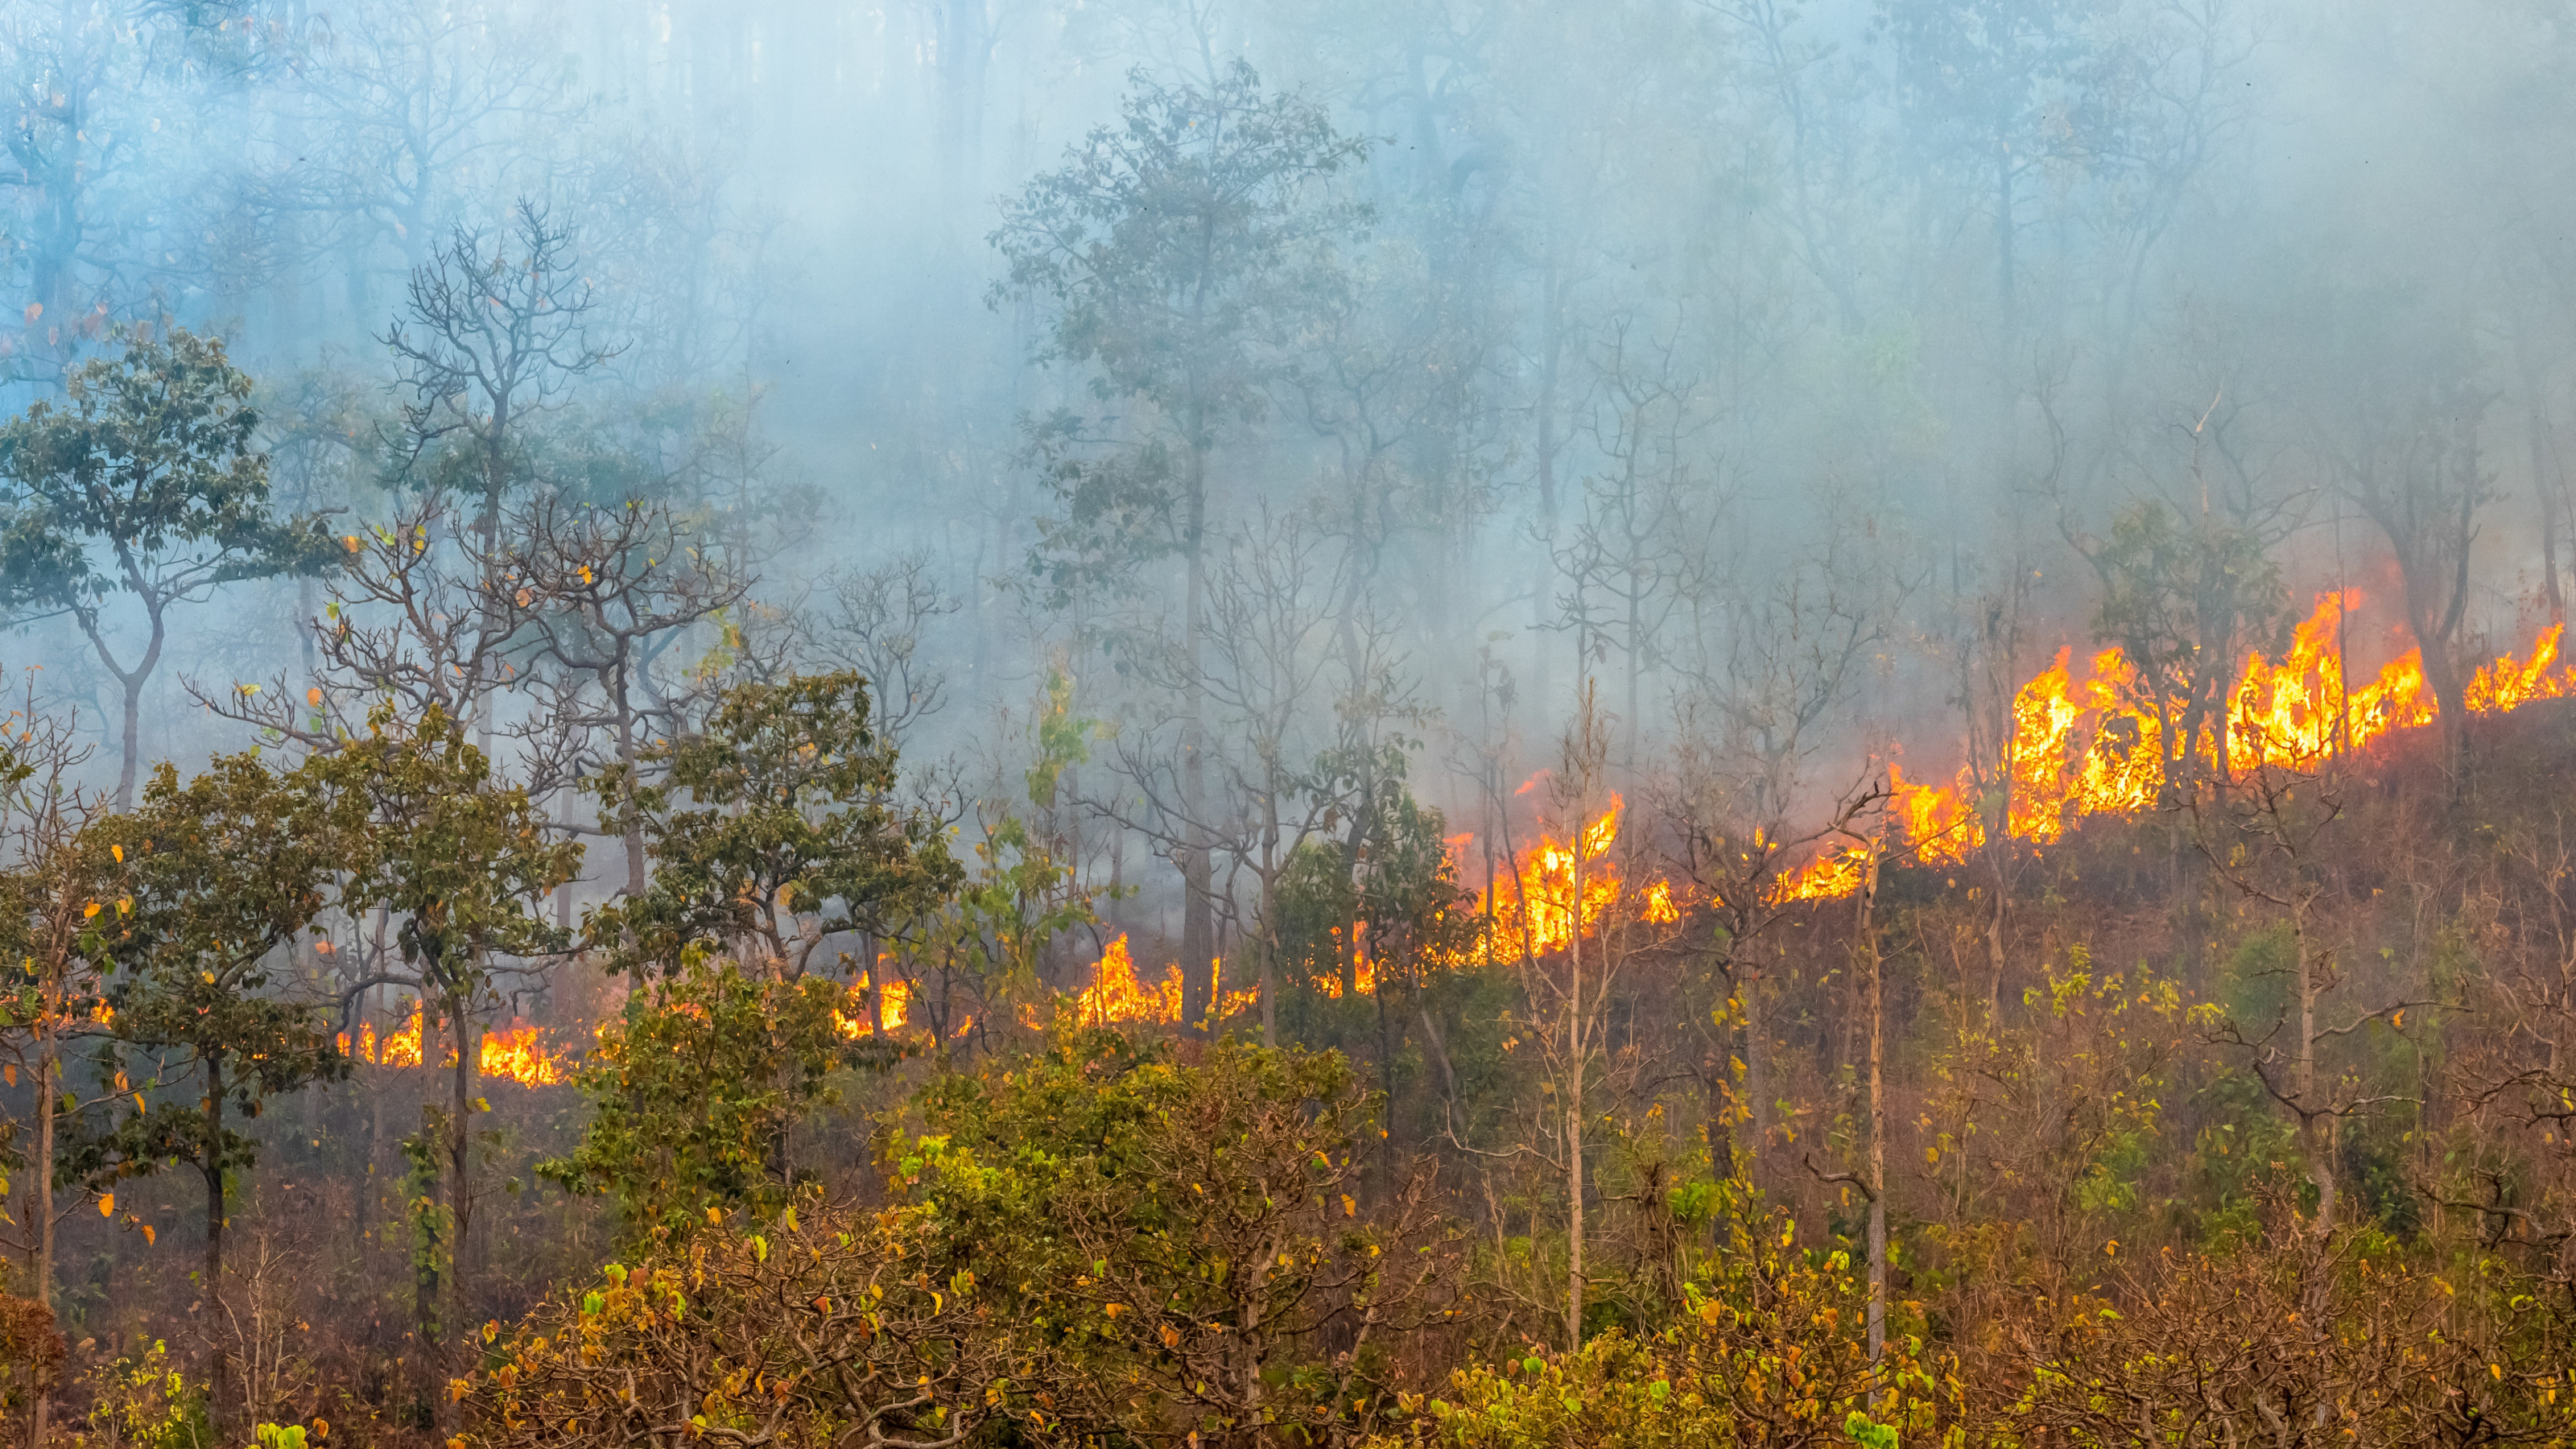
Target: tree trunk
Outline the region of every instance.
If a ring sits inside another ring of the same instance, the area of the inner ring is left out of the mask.
[[[1583,811],[1578,807],[1572,827],[1571,901],[1572,919],[1569,944],[1568,1061],[1565,1113],[1565,1147],[1568,1200],[1568,1263],[1566,1326],[1569,1353],[1580,1349],[1583,1341],[1584,1241],[1585,1237],[1582,1108],[1587,1044],[1584,1031],[1581,910],[1584,897]]]
[[[39,1033],[39,1051],[35,1083],[37,1115],[36,1149],[34,1154],[35,1246],[30,1297],[50,1315],[53,1308],[51,1293],[56,1227],[53,1168],[56,1127],[56,1079],[58,1072],[58,1047],[49,1022]],[[40,1374],[34,1383],[30,1411],[29,1449],[45,1449],[51,1384]]]
[[[635,719],[629,696],[629,682],[625,661],[621,658],[612,672],[612,685],[618,713],[619,758],[625,773],[625,782],[630,791],[641,784],[637,776],[638,750],[635,735]],[[627,893],[629,900],[640,900],[646,891],[646,857],[643,824],[639,815],[629,809],[624,835],[624,847],[627,858]]]
[[[449,1127],[449,1195],[452,1234],[447,1292],[452,1308],[449,1320],[464,1323],[471,1199],[467,1179],[471,1137],[470,1126],[479,1043],[473,1030],[469,998],[461,989],[450,995],[450,1021],[457,1059],[453,1076],[452,1115]]]
[[[2321,1238],[2331,1233],[2337,1208],[2336,1119],[2317,1104],[2315,1054],[2318,975],[2305,922],[2305,905],[2295,908],[2292,923],[2296,961],[2299,1019],[2293,1090],[2298,1106],[2311,1180],[2319,1193],[2315,1231]]]
[[[1886,1124],[1883,1079],[1883,961],[1875,938],[1874,901],[1879,882],[1879,841],[1873,837],[1860,895],[1859,941],[1867,1017],[1866,1086],[1869,1124],[1867,1252],[1868,1256],[1867,1349],[1873,1365],[1883,1359],[1887,1295]]]
[[[1183,1029],[1190,1032],[1213,1032],[1215,947],[1212,890],[1212,843],[1205,825],[1205,690],[1201,675],[1207,618],[1204,546],[1206,450],[1194,442],[1189,453],[1190,491],[1187,507],[1187,541],[1186,622],[1187,680],[1180,789],[1184,840],[1181,862],[1185,896],[1181,953]]]
[[[226,1336],[229,1330],[223,1307],[223,1251],[226,1220],[223,1145],[224,1063],[222,1053],[208,1054],[201,1068],[205,1075],[206,1093],[203,1103],[205,1128],[200,1147],[200,1168],[206,1195],[205,1241],[202,1268],[210,1350],[207,1407],[218,1438],[229,1442],[230,1378]]]

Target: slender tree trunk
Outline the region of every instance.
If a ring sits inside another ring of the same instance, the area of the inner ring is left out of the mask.
[[[2306,925],[2307,908],[2304,903],[2293,908],[2292,926],[2296,961],[2299,1020],[2293,1090],[2298,1106],[2311,1180],[2319,1195],[2314,1231],[2322,1238],[2332,1233],[2338,1202],[2336,1118],[2321,1110],[2316,1098],[2316,1009],[2319,992],[2318,971]]]
[[[2532,353],[2527,317],[2516,328],[2515,347],[2525,398],[2534,503],[2540,515],[2543,565],[2543,596],[2552,622],[2563,621],[2565,613],[2558,560],[2562,482],[2556,466],[2554,439],[2542,373]]]
[[[205,1074],[206,1093],[203,1103],[205,1129],[200,1145],[200,1168],[205,1191],[205,1240],[202,1265],[204,1301],[208,1311],[210,1358],[208,1378],[208,1412],[219,1437],[229,1442],[231,1391],[227,1343],[228,1325],[223,1305],[224,1240],[226,1221],[223,1149],[224,1057],[220,1052],[207,1055],[201,1069]]]
[[[1278,952],[1275,889],[1277,866],[1272,854],[1276,843],[1274,829],[1272,841],[1266,844],[1261,885],[1259,950],[1259,984],[1262,1036],[1264,1048],[1275,1048],[1277,1044],[1278,975],[1276,961]]]
[[[1585,1031],[1581,910],[1584,897],[1584,810],[1578,805],[1572,826],[1572,920],[1569,945],[1568,1062],[1565,1113],[1565,1147],[1568,1202],[1568,1262],[1566,1328],[1569,1352],[1581,1349],[1583,1339],[1584,1261],[1585,1219],[1583,1101],[1587,1043]]]
[[[435,1214],[427,1192],[418,1198],[408,1197],[408,1179],[418,1164],[435,1163],[427,1138],[436,1116],[435,1108],[424,1102],[422,1135],[416,1157],[407,1142],[406,1208],[413,1230],[415,1345],[421,1372],[416,1386],[420,1396],[419,1406],[434,1433],[445,1425],[444,1396],[440,1392],[443,1349],[438,1307],[442,1285],[437,1256],[441,1246]],[[425,1029],[423,1061],[427,1061],[428,1033]]]
[[[136,674],[122,679],[122,713],[120,730],[121,766],[115,797],[115,807],[120,812],[130,809],[139,772],[139,728],[140,698],[144,684],[143,676]]]
[[[2008,142],[2000,134],[1996,141],[1998,294],[2001,357],[2008,364],[2014,352],[2017,331],[2016,218],[2017,204],[2014,159]]]
[[[36,1222],[34,1228],[35,1249],[30,1297],[51,1317],[53,1307],[51,1290],[56,1228],[53,1171],[56,1130],[56,1105],[59,1050],[50,1019],[40,1030],[35,1080],[37,1128],[33,1167]],[[52,1382],[40,1375],[34,1384],[30,1409],[30,1449],[45,1449]]]
[[[1860,895],[1859,943],[1867,1019],[1866,1086],[1869,1125],[1867,1251],[1868,1255],[1867,1348],[1873,1365],[1883,1358],[1887,1296],[1886,1123],[1883,1077],[1884,1057],[1883,964],[1875,933],[1874,903],[1879,881],[1879,840],[1873,837]]]
[[[449,1194],[452,1235],[448,1292],[453,1311],[448,1316],[452,1322],[465,1323],[471,1197],[467,1182],[471,1137],[470,1128],[479,1043],[473,1028],[468,994],[462,989],[450,993],[450,1024],[457,1058],[452,1085],[452,1115],[449,1127]]]
[[[638,758],[634,712],[630,704],[628,671],[622,657],[612,672],[612,685],[618,713],[619,758],[624,770],[627,787],[631,790],[641,783],[636,776]],[[627,859],[627,895],[630,900],[640,900],[646,891],[646,854],[642,819],[630,810],[624,833],[624,848]]]
[[[1206,450],[1193,441],[1189,461],[1191,487],[1187,507],[1186,635],[1187,675],[1180,796],[1184,814],[1183,831],[1184,918],[1181,956],[1183,1028],[1193,1032],[1213,1032],[1215,947],[1212,890],[1212,841],[1205,825],[1205,690],[1202,673],[1207,618],[1204,534],[1206,507]]]

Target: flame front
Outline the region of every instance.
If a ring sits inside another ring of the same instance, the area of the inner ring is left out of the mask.
[[[2009,784],[2004,807],[2009,836],[2043,845],[2056,842],[2076,819],[2095,814],[2132,815],[2154,807],[2165,792],[2167,763],[2183,753],[2168,747],[2167,734],[2190,717],[2182,702],[2142,699],[2136,671],[2116,648],[2093,655],[2081,680],[2071,676],[2069,650],[2017,692],[2009,751],[1992,778]],[[2339,637],[2356,592],[2325,593],[2278,660],[2248,653],[2223,716],[2200,726],[2190,754],[2242,773],[2265,767],[2304,767],[2363,748],[2391,731],[2430,724],[2439,712],[2417,649],[2408,651],[2357,688],[2348,684]],[[1915,857],[1928,864],[1956,864],[1987,843],[1986,818],[1969,804],[1979,796],[1974,773],[1965,769],[1949,784],[1918,784],[1892,771],[1893,812]],[[2538,638],[2527,662],[2507,654],[2479,668],[2464,694],[2470,711],[2489,715],[2576,691],[2576,672],[2559,663],[2563,626],[2553,625]]]

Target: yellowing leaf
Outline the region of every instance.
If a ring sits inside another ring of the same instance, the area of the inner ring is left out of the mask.
[[[88,902],[84,908],[83,915],[85,920],[94,918],[104,908],[99,902]]]
[[[98,1205],[101,1217],[112,1217],[114,1210],[114,1193],[108,1193],[102,1195]]]
[[[155,1244],[157,1235],[153,1226],[147,1223],[140,1225],[140,1229],[146,1240],[148,1247]]]

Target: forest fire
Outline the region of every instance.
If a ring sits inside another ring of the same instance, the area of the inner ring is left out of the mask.
[[[2096,814],[2129,815],[2151,808],[2165,791],[2167,763],[2181,754],[2167,739],[2190,718],[2184,701],[2141,699],[2136,671],[2117,648],[2094,654],[2081,680],[2072,677],[2068,649],[2015,696],[2011,746],[1991,778],[2007,783],[2005,826],[2012,839],[2054,844],[2075,819]],[[2231,771],[2307,766],[2363,748],[2390,731],[2430,724],[2438,711],[2417,650],[2409,650],[2358,686],[2347,680],[2340,642],[2343,620],[2357,593],[2325,593],[2278,660],[2249,653],[2223,716],[2201,723],[2191,749],[2202,760],[2225,756]],[[1976,773],[1964,767],[1951,785],[1917,784],[1892,771],[1893,811],[1916,858],[1928,864],[1956,863],[1987,843],[1985,822],[1969,802],[1979,793]],[[2526,661],[2506,654],[2479,668],[2465,693],[2472,712],[2489,715],[2576,691],[2576,675],[2558,662],[2563,626],[2553,625],[2539,637]]]
[[[2089,815],[2133,815],[2154,807],[2165,788],[2166,734],[2188,714],[2179,701],[2141,701],[2136,671],[2115,647],[2091,654],[2078,674],[2069,648],[2016,692],[2010,748],[1988,778],[2009,784],[2002,804],[2009,837],[2046,846],[2060,840],[2073,821]],[[2430,724],[2438,712],[2418,651],[2409,650],[2360,684],[2346,681],[2340,638],[2346,612],[2360,601],[2356,591],[2324,594],[2278,659],[2248,654],[2223,721],[2202,725],[2198,749],[2208,759],[2223,748],[2232,770],[2305,765],[2362,748],[2391,731]],[[1612,855],[1622,804],[1614,795],[1607,810],[1582,829],[1578,845],[1542,837],[1477,904],[1489,926],[1467,959],[1480,965],[1562,951],[1578,931],[1590,935],[1621,902],[1625,888]],[[1889,811],[1914,859],[1926,864],[1956,864],[1987,844],[1978,773],[1964,767],[1948,785],[1913,781],[1891,766]],[[2505,654],[2479,668],[2464,693],[2474,714],[2499,714],[2530,702],[2576,695],[2576,668],[2561,662],[2562,624],[2541,632],[2526,659]],[[1772,904],[1846,898],[1860,889],[1868,852],[1857,842],[1826,851],[1772,883]],[[1657,878],[1638,893],[1637,912],[1649,921],[1676,917],[1671,882]],[[1583,867],[1580,911],[1573,901],[1578,853]]]
[[[1622,905],[1628,891],[1618,866],[1608,858],[1617,837],[1624,800],[1613,792],[1604,811],[1563,842],[1548,835],[1518,857],[1508,878],[1495,882],[1476,906],[1485,927],[1465,958],[1478,965],[1525,959],[1564,949],[1579,933],[1588,935]],[[1627,906],[1640,918],[1659,924],[1679,919],[1670,882],[1659,879],[1649,882]]]
[[[1081,1022],[1100,1025],[1129,1022],[1170,1024],[1182,1020],[1183,982],[1178,964],[1172,965],[1163,980],[1149,984],[1139,979],[1126,934],[1109,941],[1093,971],[1093,982],[1074,997],[1072,1010]]]
[[[477,1055],[480,1075],[529,1087],[557,1085],[567,1080],[568,1054],[550,1048],[545,1027],[514,1019],[509,1025],[484,1032]],[[338,1033],[336,1040],[342,1054],[354,1060],[380,1066],[402,1068],[422,1066],[424,1059],[425,1016],[420,1003],[414,1002],[405,1025],[380,1037],[372,1023],[362,1024],[354,1041],[349,1033]],[[445,1054],[442,1066],[453,1066],[457,1058],[452,1045]]]
[[[1185,1018],[1183,970],[1177,962],[1169,964],[1159,980],[1146,980],[1138,974],[1127,935],[1121,934],[1106,944],[1100,960],[1093,965],[1091,983],[1078,992],[1059,999],[1078,1021],[1088,1025],[1135,1024],[1177,1024]],[[1218,1021],[1241,1013],[1258,1004],[1258,990],[1224,991],[1222,958],[1211,962],[1211,989]],[[1022,1008],[1022,1019],[1034,1027],[1040,1019],[1035,1008]]]
[[[835,1012],[835,1027],[845,1037],[853,1040],[874,1034],[867,1006],[867,994],[870,989],[870,976],[864,975],[850,988],[850,1010]],[[909,985],[899,977],[890,977],[884,983],[877,1015],[885,1030],[891,1032],[904,1026],[908,1018]]]

